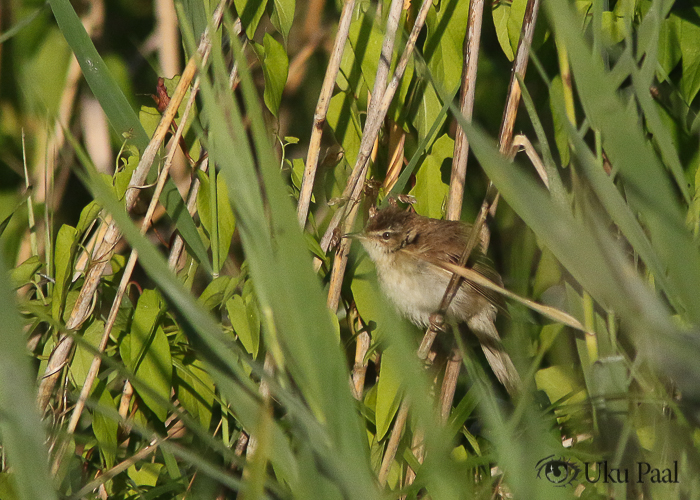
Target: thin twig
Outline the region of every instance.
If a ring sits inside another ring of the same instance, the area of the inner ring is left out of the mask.
[[[355,356],[352,374],[352,385],[354,396],[358,401],[362,401],[364,387],[367,368],[366,356],[371,344],[371,338],[366,327],[359,316],[355,307],[353,305],[352,313],[359,325],[360,331],[357,335]]]
[[[130,211],[136,201],[139,191],[137,187],[142,185],[147,175],[182,100],[197,70],[198,60],[203,66],[210,55],[211,45],[209,27],[202,36],[197,53],[189,61],[154,134],[149,144],[143,153],[130,181],[125,197],[126,210]],[[66,325],[66,330],[76,330],[87,319],[103,271],[110,259],[113,250],[121,235],[116,223],[112,222],[109,227],[102,242],[98,247],[97,257],[86,274],[84,283]],[[60,370],[67,362],[75,340],[70,336],[63,334],[52,352],[38,391],[38,405],[41,412],[45,410],[60,374]],[[229,0],[221,0],[213,16],[212,26],[219,27],[225,7]]]
[[[299,224],[303,227],[307,219],[314,181],[319,159],[322,133],[333,90],[339,69],[343,52],[348,36],[355,0],[345,0],[333,49],[314,115],[314,122],[307,156],[305,169],[303,175],[298,205],[298,216]]]

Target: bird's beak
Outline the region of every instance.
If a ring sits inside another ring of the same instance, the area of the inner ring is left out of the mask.
[[[356,239],[364,239],[365,237],[363,233],[361,232],[355,232],[351,233],[347,233],[343,235],[342,234],[342,238]]]

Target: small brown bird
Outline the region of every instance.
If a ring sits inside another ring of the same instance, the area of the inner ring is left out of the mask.
[[[402,314],[419,327],[425,328],[429,325],[431,315],[437,312],[452,274],[439,266],[440,262],[457,263],[468,241],[471,226],[462,222],[433,219],[393,207],[373,212],[363,232],[357,236],[375,264],[382,289]],[[510,358],[503,348],[499,335],[494,324],[498,307],[504,305],[502,297],[494,292],[464,280],[447,310],[448,317],[465,323],[476,336],[495,375],[511,395],[517,393],[521,384],[519,376]],[[482,254],[475,250],[468,264],[473,270],[497,284],[502,285],[500,277]]]

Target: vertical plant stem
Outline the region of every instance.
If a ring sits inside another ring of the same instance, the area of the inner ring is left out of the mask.
[[[484,6],[484,0],[472,0],[470,4],[467,31],[464,43],[464,59],[462,73],[462,87],[460,97],[460,109],[466,120],[471,121],[473,112],[481,31]],[[455,141],[450,187],[446,210],[446,219],[459,221],[461,214],[469,148],[469,142],[463,129],[458,126]],[[447,361],[441,391],[441,415],[444,424],[449,416],[459,374],[462,364],[461,353],[456,345]]]
[[[470,122],[472,117],[474,102],[477,73],[478,57],[484,6],[484,0],[471,0],[469,8],[469,14],[467,32],[464,43],[464,58],[462,74],[460,101],[460,109],[466,120]],[[462,128],[459,126],[456,133],[449,195],[446,210],[446,218],[450,220],[459,220],[461,213],[469,147],[468,139]]]
[[[325,121],[337,75],[339,70],[343,52],[348,36],[355,0],[345,0],[333,49],[314,115],[314,121],[300,192],[298,207],[298,216],[299,224],[303,227],[307,219],[314,181],[318,165],[323,127]]]

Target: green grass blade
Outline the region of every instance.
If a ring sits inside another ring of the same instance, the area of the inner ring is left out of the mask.
[[[11,295],[7,269],[4,263],[0,258],[0,302],[10,306],[0,308],[0,321],[3,326],[0,330],[0,407],[2,414],[0,418],[0,428],[2,432],[3,450],[7,452],[8,462],[14,471],[13,477],[15,486],[20,498],[24,500],[44,499],[49,500],[57,498],[48,469],[46,438],[36,407],[36,393],[34,381],[30,369],[30,364],[21,322],[16,308],[12,306],[16,299]]]
[[[87,82],[108,118],[115,131],[121,136],[127,133],[133,134],[136,146],[142,151],[147,146],[149,139],[136,114],[112,76],[102,58],[98,53],[75,11],[68,0],[48,0],[60,29],[77,58]]]

